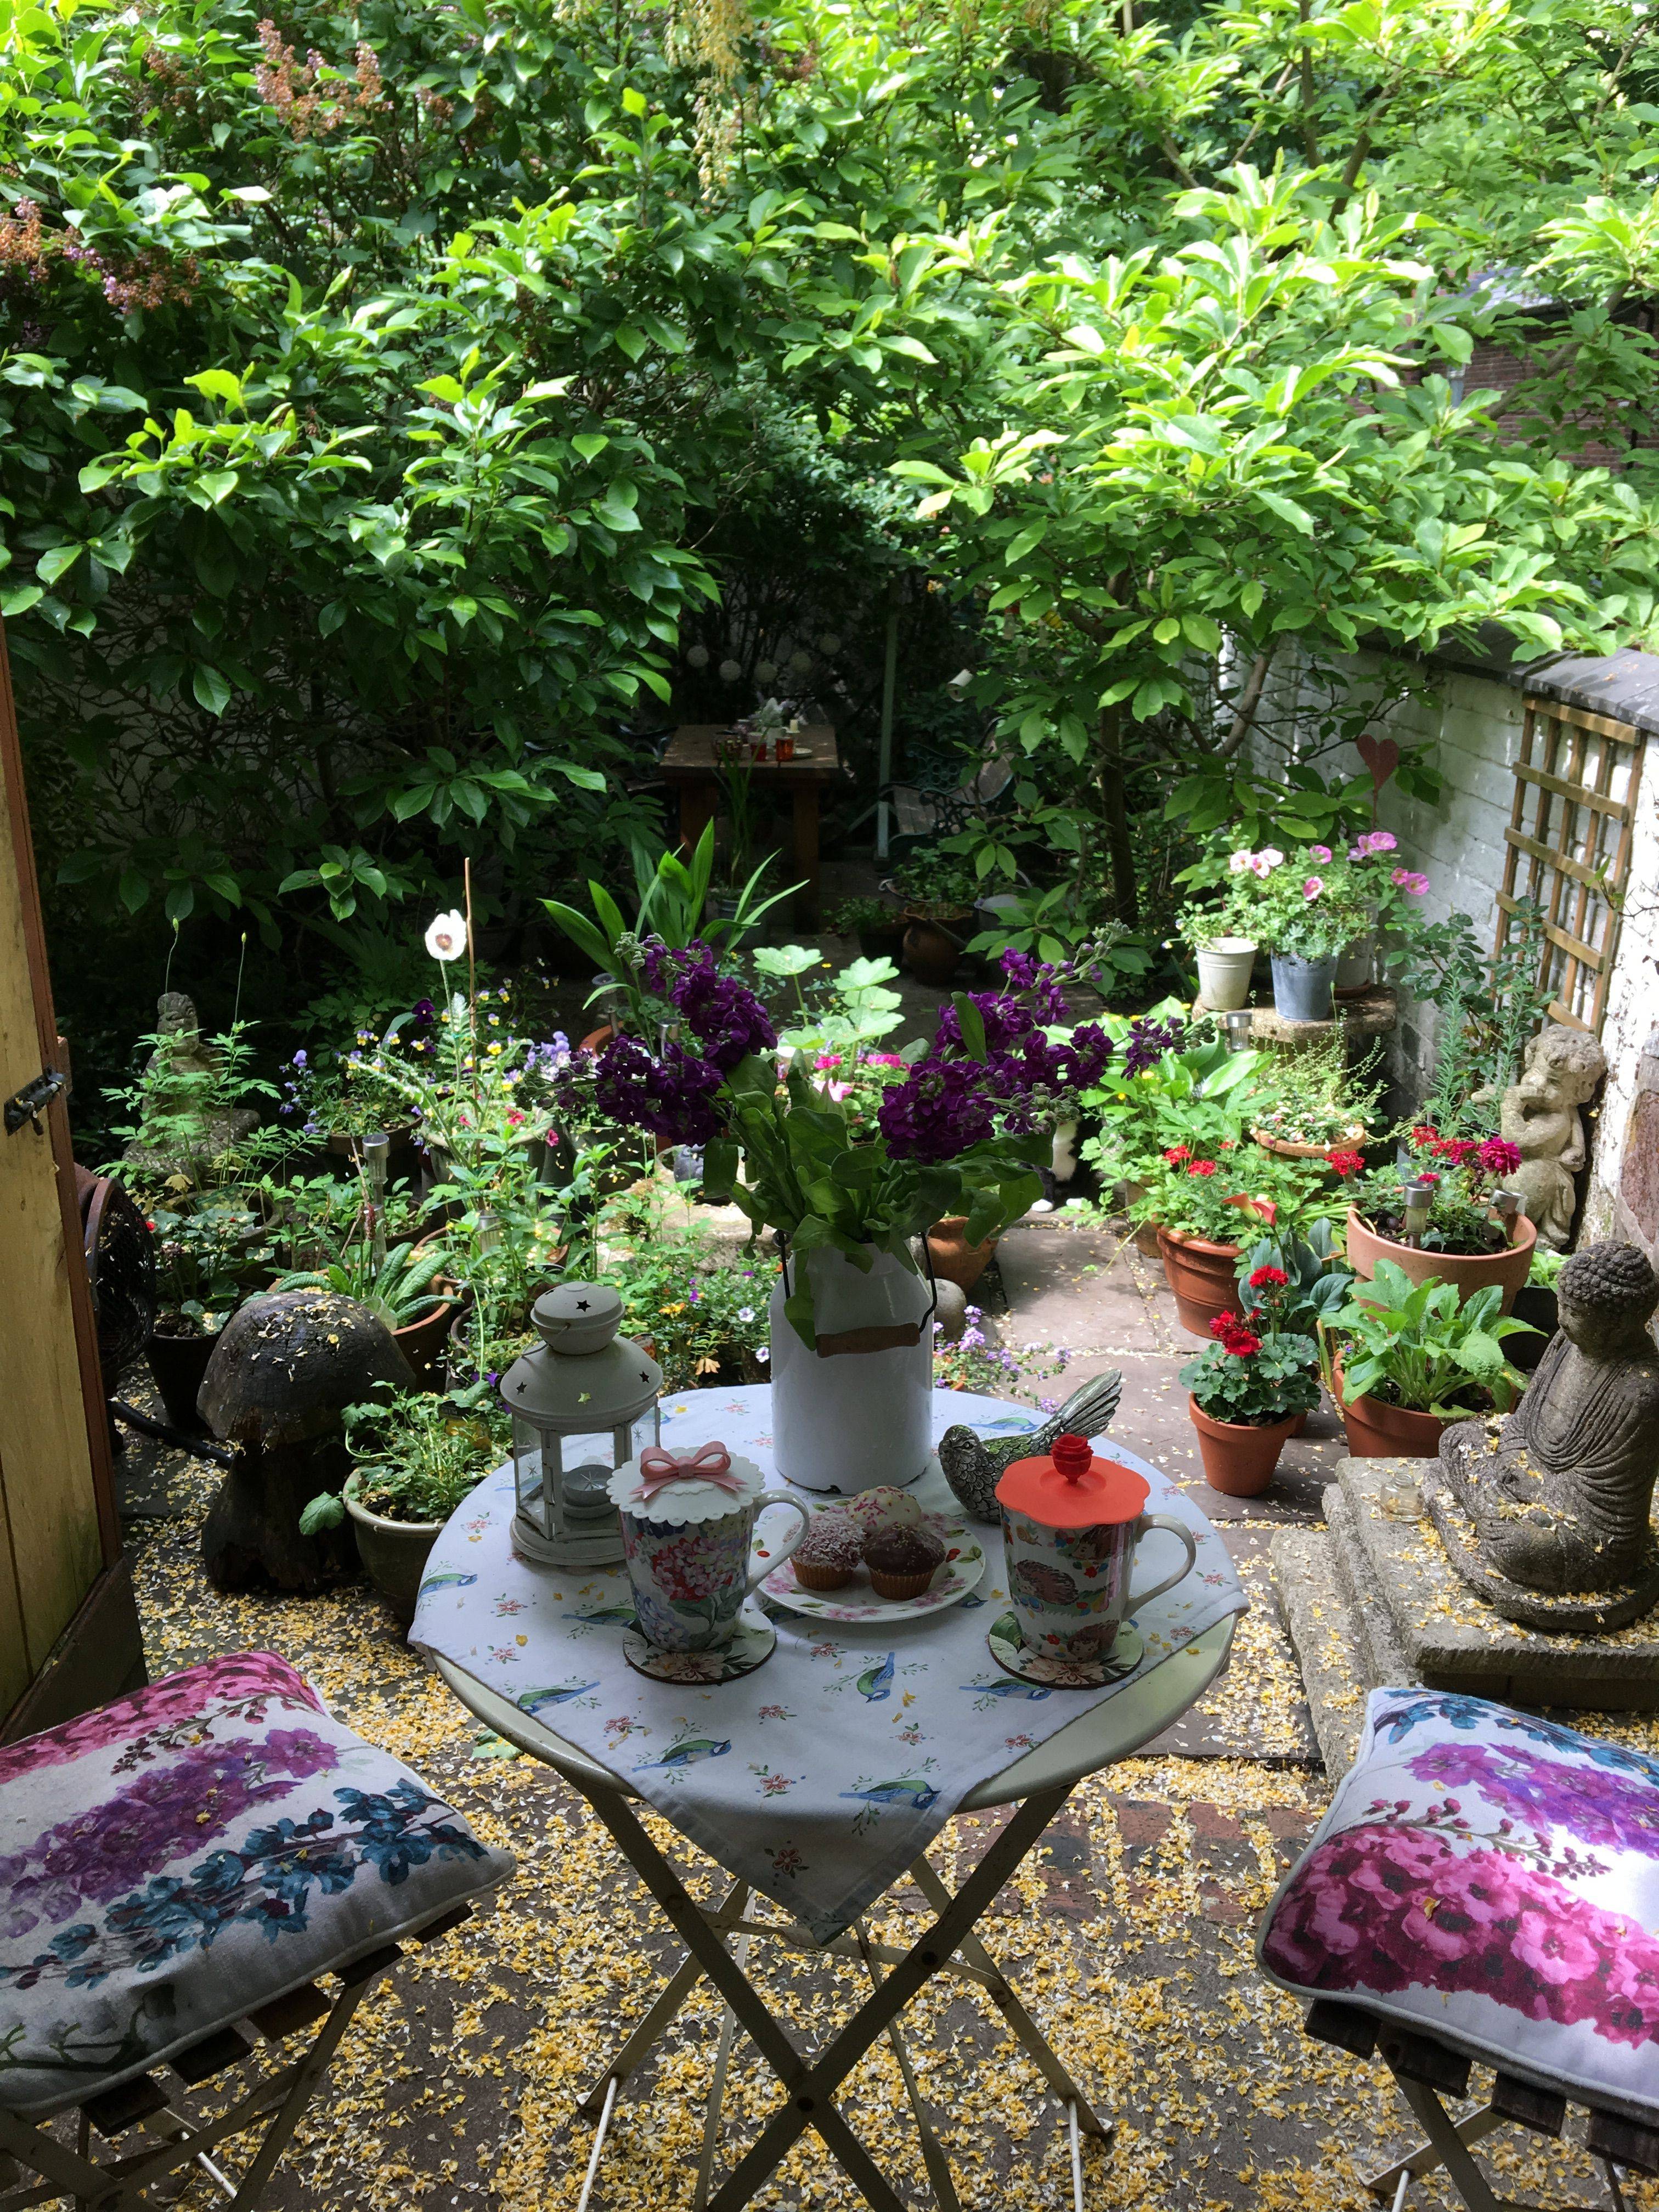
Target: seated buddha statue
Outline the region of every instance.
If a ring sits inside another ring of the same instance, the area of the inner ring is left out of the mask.
[[[1573,1256],[1563,1268],[1557,1285],[1560,1324],[1516,1408],[1499,1423],[1462,1421],[1443,1432],[1438,1455],[1446,1480],[1477,1532],[1480,1563],[1521,1587],[1553,1595],[1604,1592],[1635,1581],[1648,1559],[1652,1494],[1659,1471],[1659,1355],[1647,1326],[1659,1302],[1659,1276],[1634,1245],[1604,1241]]]

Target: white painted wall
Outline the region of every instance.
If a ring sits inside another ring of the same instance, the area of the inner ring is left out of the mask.
[[[1490,945],[1496,933],[1496,899],[1504,872],[1504,830],[1510,818],[1522,715],[1522,689],[1497,678],[1430,665],[1421,672],[1422,688],[1382,711],[1372,726],[1377,733],[1431,743],[1445,785],[1437,805],[1407,799],[1390,783],[1381,796],[1377,821],[1400,837],[1404,860],[1431,877],[1425,912],[1436,921],[1458,911],[1470,915],[1481,943]],[[1612,1194],[1617,1189],[1640,1056],[1645,1048],[1659,1055],[1659,739],[1649,738],[1641,782],[1630,880],[1602,1036],[1610,1076],[1592,1130],[1592,1174],[1581,1237],[1631,1233],[1632,1224],[1615,1212]],[[1403,1105],[1420,1097],[1432,1070],[1437,1012],[1433,1006],[1403,1000],[1389,1061]],[[1308,738],[1309,712],[1297,668],[1290,665],[1270,687],[1256,751],[1260,760]],[[1346,664],[1358,687],[1374,688],[1384,672],[1384,663],[1362,654]],[[1351,746],[1321,757],[1322,772],[1364,773],[1364,764]]]

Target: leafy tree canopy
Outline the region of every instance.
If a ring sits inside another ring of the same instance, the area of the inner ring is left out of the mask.
[[[1151,776],[1200,828],[1256,804],[1241,745],[1278,653],[1421,647],[1497,623],[1522,653],[1656,638],[1652,301],[1659,287],[1659,80],[1649,17],[1606,0],[799,0],[747,19],[735,0],[690,0],[660,15],[580,0],[293,5],[270,17],[233,0],[155,0],[126,9],[0,2],[0,145],[10,211],[0,222],[0,584],[37,793],[89,912],[250,912],[272,938],[452,879],[463,853],[544,876],[553,854],[623,845],[647,819],[623,784],[622,720],[657,712],[685,674],[684,645],[795,515],[822,561],[878,584],[897,561],[924,569],[975,633],[979,694],[1032,764],[1029,819],[1084,863],[1098,839],[1127,905],[1130,794]],[[1471,373],[1494,345],[1524,364],[1501,395]],[[989,839],[979,865],[1012,870],[1016,848]]]

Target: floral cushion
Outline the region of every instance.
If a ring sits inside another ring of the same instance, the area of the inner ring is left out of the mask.
[[[49,2113],[149,2066],[323,1972],[337,1968],[501,1881],[514,1862],[474,1839],[465,1823],[398,1762],[330,1717],[313,1691],[284,1659],[252,1651],[198,1665],[49,1731],[0,1748],[0,2106],[24,2114]]]
[[[1257,1958],[1270,1978],[1297,1993],[1346,1997],[1539,2083],[1652,2124],[1659,2113],[1659,1761],[1496,1703],[1419,1689],[1384,1689],[1370,1698],[1359,1754],[1304,1855],[1281,1887],[1258,1933]]]

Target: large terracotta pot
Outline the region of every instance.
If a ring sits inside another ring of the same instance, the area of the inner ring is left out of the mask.
[[[439,1522],[411,1522],[394,1521],[375,1514],[359,1503],[355,1494],[357,1476],[354,1471],[343,1487],[342,1498],[353,1525],[359,1557],[372,1585],[380,1591],[400,1621],[406,1624],[413,1619],[420,1584],[433,1547],[444,1524]]]
[[[1426,1413],[1393,1406],[1372,1396],[1346,1400],[1342,1388],[1342,1364],[1339,1358],[1334,1368],[1335,1399],[1345,1424],[1350,1453],[1355,1456],[1413,1457],[1431,1459],[1437,1456],[1441,1436],[1452,1423]],[[1460,1419],[1475,1418],[1471,1413],[1460,1415]]]
[[[994,1254],[999,1239],[990,1238],[971,1246],[965,1243],[966,1215],[941,1218],[927,1233],[927,1250],[936,1277],[952,1282],[966,1292],[975,1285]]]
[[[1188,1414],[1196,1431],[1206,1482],[1219,1492],[1232,1497],[1252,1497],[1264,1492],[1270,1483],[1285,1441],[1296,1431],[1297,1416],[1290,1416],[1274,1424],[1260,1425],[1218,1422],[1205,1413],[1189,1394]]]
[[[1346,1249],[1348,1262],[1359,1278],[1371,1279],[1380,1258],[1395,1261],[1414,1285],[1436,1279],[1455,1284],[1462,1299],[1493,1283],[1503,1288],[1502,1312],[1509,1315],[1528,1273],[1536,1239],[1535,1226],[1522,1214],[1516,1218],[1514,1243],[1493,1255],[1460,1255],[1407,1246],[1376,1234],[1352,1207],[1347,1214]]]
[[[1241,1314],[1235,1275],[1243,1248],[1235,1244],[1219,1244],[1181,1236],[1161,1226],[1157,1230],[1158,1249],[1182,1326],[1195,1335],[1209,1336],[1211,1322],[1222,1313]]]
[[[1133,1241],[1137,1249],[1148,1259],[1158,1261],[1162,1257],[1158,1241],[1158,1224],[1144,1220],[1133,1231]],[[1145,1185],[1126,1179],[1118,1187],[1117,1196],[1125,1208],[1134,1206],[1145,1194]]]

